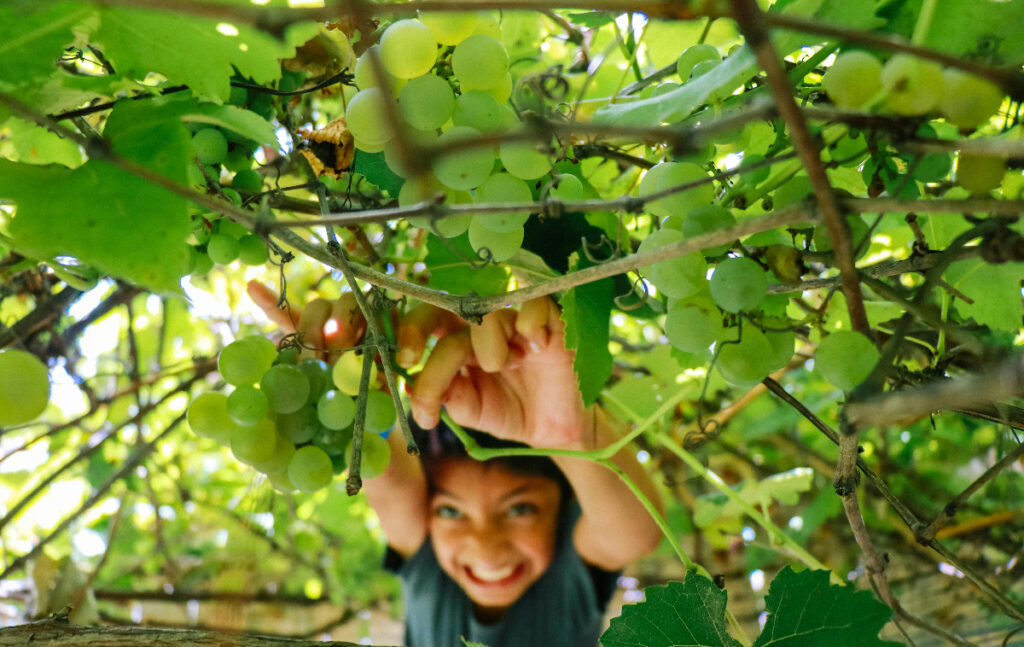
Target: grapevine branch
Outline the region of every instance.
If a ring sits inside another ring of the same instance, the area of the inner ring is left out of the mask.
[[[947,530],[946,526],[951,521],[958,510],[966,501],[970,497],[985,484],[1005,469],[1013,464],[1024,455],[1024,443],[1020,443],[980,476],[945,506],[941,514],[934,519],[931,524],[921,532],[921,536],[930,540],[943,530]]]
[[[901,426],[944,409],[968,409],[1024,395],[1024,361],[1018,357],[987,370],[970,376],[934,381],[920,387],[875,395],[867,399],[849,403],[846,409],[847,416],[851,423],[861,427],[893,425]]]
[[[956,555],[947,549],[934,538],[929,539],[922,536],[922,531],[927,527],[893,492],[885,480],[872,470],[862,458],[857,455],[856,466],[866,476],[868,481],[896,512],[913,534],[919,543],[932,549],[947,563],[960,571],[1003,613],[1024,622],[1024,611],[1005,595]],[[834,443],[839,445],[843,437],[790,394],[777,381],[767,378],[763,383],[773,393],[793,408]]]

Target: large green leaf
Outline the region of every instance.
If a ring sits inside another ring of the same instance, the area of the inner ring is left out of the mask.
[[[480,262],[468,241],[468,236],[464,234],[454,239],[444,240],[430,233],[427,240],[427,255],[424,261],[431,269],[428,286],[454,294],[474,294],[485,296],[497,294],[506,290],[508,285],[508,273],[506,269],[496,265],[474,266]]]
[[[990,264],[980,259],[970,259],[953,264],[944,274],[945,279],[958,290],[969,298],[972,304],[956,298],[955,304],[956,310],[965,318],[971,318],[978,323],[994,329],[1016,333],[1021,329],[1023,312],[1020,296],[1021,282],[1024,277],[1024,264],[1018,263]]]
[[[766,601],[768,616],[762,632],[753,647],[819,647],[823,645],[841,645],[845,647],[887,647],[901,644],[878,639],[878,633],[892,615],[892,610],[880,602],[868,591],[859,591],[850,586],[830,585],[828,571],[804,571],[797,573],[788,566],[781,570],[772,583]]]
[[[92,8],[81,3],[64,2],[51,5],[38,10],[38,5],[31,5],[25,1],[0,5],[0,25],[3,25],[4,35],[0,42],[0,85],[18,85],[55,72],[57,59],[63,54],[63,49],[75,39],[71,29],[93,12]]]
[[[727,594],[705,577],[690,572],[683,582],[671,582],[664,586],[649,587],[645,589],[645,602],[624,606],[620,616],[612,619],[609,627],[601,637],[600,642],[605,647],[740,647],[740,643],[728,634],[725,618]]]
[[[185,240],[191,229],[186,200],[102,160],[93,159],[73,171],[61,166],[35,166],[0,160],[0,196],[17,203],[17,211],[9,226],[15,249],[32,258],[48,259],[58,256],[72,256],[104,272],[164,293],[178,292],[180,278],[188,269],[188,252]],[[105,133],[116,153],[184,185],[191,152],[190,138],[176,110],[164,111],[137,102],[121,104],[110,113]]]
[[[614,282],[610,279],[603,279],[596,282],[578,286],[568,291],[561,299],[563,321],[566,325],[565,332],[566,347],[575,351],[574,366],[584,403],[588,406],[596,401],[611,374],[613,361],[609,348],[610,317],[614,295]]]
[[[294,55],[294,48],[253,27],[167,12],[117,8],[102,10],[101,25],[94,37],[119,73],[131,72],[140,78],[151,72],[160,73],[172,83],[186,83],[197,96],[220,102],[227,102],[230,92],[230,78],[237,72],[262,84],[277,80],[281,73],[279,60]]]

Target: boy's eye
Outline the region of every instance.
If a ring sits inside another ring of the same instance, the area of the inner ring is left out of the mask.
[[[441,518],[450,519],[456,519],[461,517],[461,512],[456,508],[450,505],[439,505],[434,510],[434,515]]]
[[[522,502],[514,504],[508,508],[507,512],[508,516],[515,517],[531,515],[537,512],[537,506],[531,503]]]

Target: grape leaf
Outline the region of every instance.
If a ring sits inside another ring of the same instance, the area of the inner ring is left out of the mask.
[[[945,272],[944,279],[974,302],[969,304],[960,299],[956,299],[955,308],[964,318],[972,318],[978,323],[994,329],[1015,332],[1019,331],[1024,314],[1019,296],[1021,281],[1024,277],[1024,264],[1018,263],[990,264],[980,259],[971,259],[955,263]]]
[[[36,166],[0,160],[0,195],[17,203],[17,211],[9,226],[15,249],[30,257],[44,260],[67,254],[108,274],[121,277],[163,293],[179,293],[179,282],[188,265],[188,252],[185,240],[192,228],[187,211],[187,200],[96,158],[73,170],[58,166]],[[176,112],[169,113],[153,106],[130,102],[120,104],[110,113],[104,133],[115,152],[183,185],[187,180],[186,167],[192,152],[188,133]]]
[[[45,5],[42,10],[36,10],[38,5],[33,6],[30,12],[28,3],[14,3],[14,5],[0,6],[0,24],[4,25],[4,37],[0,45],[0,84],[18,85],[31,80],[51,74],[56,68],[55,62],[63,52],[63,48],[74,40],[72,29],[94,11],[91,7],[69,2]],[[40,52],[46,52],[47,56],[40,56]]]
[[[728,634],[725,619],[727,592],[719,589],[708,579],[691,572],[683,582],[671,582],[664,586],[649,587],[645,589],[645,602],[624,606],[621,615],[611,620],[609,627],[599,639],[603,647],[740,647],[740,643]]]
[[[369,182],[393,196],[397,196],[405,180],[393,172],[387,164],[383,153],[367,153],[357,149],[352,166],[352,171],[364,175]]]
[[[709,72],[689,81],[677,88],[656,96],[631,102],[615,103],[603,106],[595,112],[594,121],[610,125],[633,126],[655,126],[665,122],[677,121],[686,117],[707,100],[715,92],[735,89],[757,74],[757,66],[753,54],[749,48],[743,47]]]
[[[564,294],[560,302],[563,308],[561,318],[565,325],[565,342],[568,349],[575,350],[574,368],[583,398],[584,405],[588,406],[596,401],[611,374],[613,361],[609,348],[611,306],[615,295],[614,282],[609,279],[602,280],[575,287]],[[570,269],[575,269],[574,263],[570,260]]]
[[[1020,25],[1024,22],[1024,3],[1018,1],[1008,2],[1000,0],[945,0],[935,4],[930,26],[922,45],[956,55],[1002,63],[1018,63],[1024,60],[1024,41],[1019,36]],[[902,24],[912,27],[921,9],[921,0],[912,0],[903,5]]]
[[[34,164],[48,164],[55,163],[74,168],[82,163],[82,155],[77,145],[73,142],[35,124],[16,118],[11,118],[2,126],[10,132],[9,137],[19,161]]]
[[[814,647],[833,644],[848,647],[889,647],[901,644],[878,639],[878,633],[892,615],[892,610],[880,602],[868,591],[859,591],[850,586],[830,585],[828,571],[804,571],[797,573],[787,566],[774,578],[766,600],[768,616],[761,634],[755,642],[753,647]]]
[[[219,103],[226,102],[230,94],[230,80],[235,71],[262,84],[280,79],[281,70],[279,60],[294,55],[294,48],[253,27],[167,12],[117,8],[102,10],[101,26],[94,36],[117,71],[123,74],[130,71],[140,78],[151,72],[159,72],[171,82],[187,84],[196,95]]]
[[[431,270],[428,286],[455,294],[475,294],[485,296],[501,293],[508,287],[508,273],[505,268],[494,265],[473,268],[473,265],[480,262],[468,241],[468,236],[464,234],[453,239],[443,240],[431,233],[427,240],[427,255],[424,261]]]

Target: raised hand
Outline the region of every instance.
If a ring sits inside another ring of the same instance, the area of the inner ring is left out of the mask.
[[[519,312],[508,309],[488,314],[479,326],[467,326],[442,336],[410,388],[412,411],[418,425],[429,427],[435,425],[443,405],[457,423],[502,438],[545,448],[580,448],[584,424],[584,413],[573,365],[573,353],[565,348],[563,327],[556,304],[544,297],[524,304]]]

